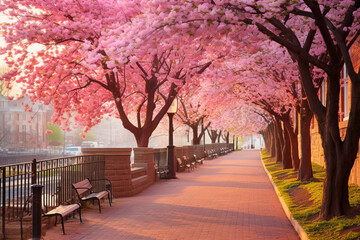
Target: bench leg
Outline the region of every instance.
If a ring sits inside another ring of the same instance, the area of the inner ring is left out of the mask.
[[[60,214],[62,227],[63,235],[66,235],[64,228],[64,219],[62,215],[61,216]]]
[[[108,192],[108,197],[110,208],[111,206],[112,198],[110,192]]]
[[[99,198],[98,201],[99,213],[101,213],[101,209],[100,200]]]
[[[111,206],[112,200],[112,193],[109,189],[107,192],[108,192],[108,198],[110,206]]]
[[[81,210],[81,205],[78,210],[79,214],[79,218],[81,223],[82,223]]]

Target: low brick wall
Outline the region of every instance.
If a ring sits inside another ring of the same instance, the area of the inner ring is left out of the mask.
[[[142,147],[138,147],[140,148],[134,148],[134,166],[137,167],[142,165],[146,167],[147,179],[148,183],[146,183],[152,185],[155,181],[155,174],[154,155],[154,149],[150,148]]]
[[[82,151],[84,155],[105,155],[105,177],[109,179],[112,183],[113,192],[113,196],[116,198],[120,197],[127,196],[128,192],[131,191],[131,178],[130,157],[132,149],[130,148],[83,148]]]
[[[85,148],[82,150],[84,155],[105,155],[105,177],[111,181],[113,186],[113,194],[115,198],[132,196],[147,188],[155,182],[155,168],[154,157],[156,153],[164,164],[167,159],[167,148],[160,149],[156,149],[141,147],[139,148],[134,148],[134,164],[131,166],[130,158],[132,149],[130,148]],[[204,157],[204,145],[195,145],[191,146],[175,147],[175,152],[174,156],[175,164],[174,162],[175,170],[177,165],[176,158],[186,156],[190,159],[195,154],[199,157]],[[146,168],[146,178],[134,180],[132,176],[131,167],[135,167]],[[206,150],[213,149],[217,150],[224,147],[229,146],[225,143],[218,143],[216,144],[206,144],[205,148]]]
[[[233,144],[219,143],[215,143],[213,144],[205,144],[205,146],[203,145],[192,145],[179,147],[175,147],[175,152],[174,156],[175,160],[178,158],[183,158],[181,157],[185,156],[189,159],[191,159],[192,158],[194,154],[198,157],[196,158],[205,158],[204,149],[207,150],[205,151],[215,149],[213,150],[219,151],[220,149],[225,147],[233,149]]]

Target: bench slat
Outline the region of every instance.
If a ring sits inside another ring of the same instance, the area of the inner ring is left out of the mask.
[[[76,210],[80,207],[79,204],[71,204],[69,205],[61,205],[57,207],[46,213],[44,214],[47,215],[52,215],[59,214],[63,216],[66,216]]]
[[[110,189],[106,188],[107,189],[106,191],[96,192],[92,192],[93,187],[89,179],[85,179],[81,181],[80,182],[74,183],[72,185],[77,194],[79,199],[82,203],[86,201],[97,199],[99,208],[99,212],[101,213],[101,208],[100,201],[103,197],[107,196],[109,200],[109,204],[111,207],[111,200],[112,200],[110,195],[111,193],[111,181],[110,184]]]
[[[96,198],[100,199],[108,195],[108,192],[106,191],[101,191],[103,192],[93,193],[92,193],[82,198],[82,200],[90,199],[92,198]]]
[[[90,190],[91,188],[92,190],[92,186],[89,180],[90,179],[86,179],[81,181],[77,183],[74,183],[73,185],[76,190],[77,190],[78,194],[82,195],[84,193]]]

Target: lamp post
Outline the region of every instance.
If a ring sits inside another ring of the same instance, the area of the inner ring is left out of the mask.
[[[235,150],[235,135],[233,135],[233,150]]]
[[[236,150],[238,150],[238,137],[236,135]]]
[[[205,138],[204,125],[204,116],[202,119],[201,128],[201,132],[204,132],[203,135],[203,145],[204,159],[205,157],[206,147]]]
[[[168,170],[169,168],[168,178],[176,178],[175,166],[174,161],[174,154],[173,135],[173,130],[174,132],[173,125],[173,117],[177,111],[178,105],[177,98],[175,98],[167,113],[169,117],[169,144],[167,148],[168,156]]]

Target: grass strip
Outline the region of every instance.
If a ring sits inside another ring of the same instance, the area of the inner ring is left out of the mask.
[[[270,173],[276,185],[293,216],[308,235],[309,239],[313,240],[336,239],[360,239],[360,215],[355,214],[350,216],[346,216],[336,217],[328,221],[319,221],[318,218],[321,206],[323,187],[323,183],[325,176],[325,169],[319,165],[312,163],[314,177],[310,181],[302,182],[297,179],[297,171],[290,169],[283,169],[280,165],[276,163],[275,158],[271,157],[264,149],[261,153],[262,159],[266,168]],[[349,187],[349,194],[350,206],[358,208],[360,205],[360,187],[356,185],[352,184]]]

